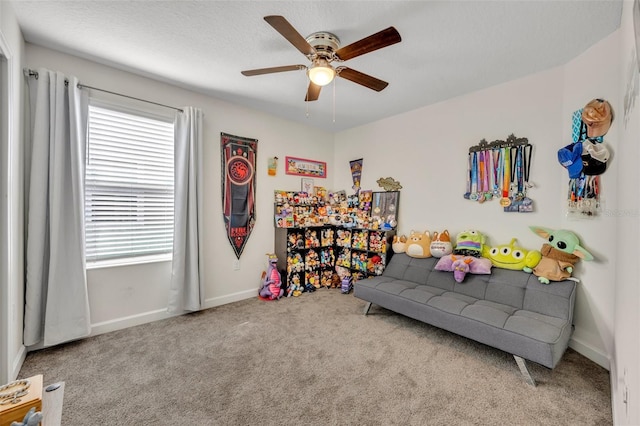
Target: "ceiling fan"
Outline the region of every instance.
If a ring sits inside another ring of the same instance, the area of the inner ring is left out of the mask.
[[[342,65],[334,68],[330,63],[335,62],[342,62],[373,51],[392,45],[401,41],[401,37],[394,27],[390,27],[341,48],[338,36],[328,32],[314,32],[306,38],[302,37],[290,23],[283,16],[271,15],[263,18],[268,23],[311,61],[311,66],[301,65],[293,65],[247,70],[240,72],[246,76],[250,76],[300,70],[306,70],[310,81],[304,101],[314,101],[318,99],[322,87],[332,81],[336,75],[376,91],[382,91],[389,83]]]

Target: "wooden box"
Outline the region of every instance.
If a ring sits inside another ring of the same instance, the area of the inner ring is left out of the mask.
[[[20,402],[16,404],[12,404],[0,405],[0,426],[10,426],[13,421],[21,422],[28,411],[33,407],[35,407],[36,411],[42,411],[43,375],[37,375],[27,379],[30,380],[30,386],[28,389],[28,394],[20,398]]]

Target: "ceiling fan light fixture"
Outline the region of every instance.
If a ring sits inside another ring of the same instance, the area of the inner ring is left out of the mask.
[[[315,84],[319,86],[324,86],[330,83],[334,79],[335,75],[335,70],[331,66],[326,59],[321,58],[316,60],[315,60],[312,67],[308,69],[307,73],[310,80]]]

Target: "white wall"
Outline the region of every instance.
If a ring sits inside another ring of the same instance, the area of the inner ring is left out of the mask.
[[[256,111],[240,107],[183,89],[27,43],[26,48],[26,66],[33,68],[43,67],[74,75],[84,84],[177,107],[190,105],[201,108],[204,113],[205,217],[204,230],[205,235],[204,252],[206,295],[206,304],[210,307],[250,297],[256,297],[261,271],[266,268],[266,253],[274,251],[273,194],[274,189],[300,189],[300,178],[284,174],[284,156],[294,156],[326,161],[329,171],[333,170],[333,152],[332,135],[316,129],[290,122]],[[165,317],[170,276],[170,262],[88,270],[88,278],[91,318],[94,334]],[[220,132],[258,139],[256,198],[256,224],[240,259],[240,270],[233,270],[234,253],[224,233],[221,193]],[[274,177],[267,176],[267,157],[279,156],[278,176]],[[121,98],[108,95],[110,101],[129,102]],[[317,179],[315,184],[324,184],[325,179]]]
[[[22,180],[20,167],[22,152],[22,92],[23,88],[22,65],[24,42],[10,3],[0,1],[0,53],[7,58],[6,69],[8,80],[8,92],[2,93],[3,101],[3,120],[0,153],[0,243],[0,384],[14,379],[18,373],[26,353],[22,344],[23,314],[23,244],[22,231],[23,227],[22,214]]]
[[[620,157],[617,153],[619,142],[619,126],[620,120],[616,120],[605,137],[606,142],[612,153],[607,172],[601,176],[601,198],[603,205],[603,214],[593,220],[570,221],[563,217],[559,226],[573,230],[581,235],[597,261],[582,263],[583,268],[578,275],[582,280],[578,290],[575,314],[580,321],[580,327],[576,326],[573,339],[575,345],[587,345],[581,348],[575,347],[581,352],[587,354],[591,351],[603,351],[610,359],[613,349],[613,329],[617,266],[616,257],[618,245],[615,238],[618,220],[616,213],[618,201],[617,189],[619,162]],[[571,132],[570,119],[572,112],[582,107],[592,98],[605,98],[610,102],[615,112],[621,111],[621,102],[619,94],[620,64],[619,32],[616,31],[567,64],[564,68],[563,96],[563,117],[567,117],[563,127],[562,140],[571,141]],[[565,197],[564,187],[558,198]]]
[[[640,202],[638,186],[640,175],[638,168],[640,161],[640,152],[638,148],[638,135],[640,135],[640,108],[638,94],[640,87],[640,77],[635,53],[636,49],[632,16],[632,1],[625,1],[620,32],[620,56],[619,101],[617,105],[617,150],[615,159],[618,173],[617,186],[618,198],[616,215],[618,250],[615,254],[617,266],[613,348],[611,373],[613,413],[615,424],[640,425],[640,343],[640,289],[638,285],[638,275],[640,271],[636,250],[637,242],[640,238]],[[625,396],[628,402],[624,404]]]
[[[490,245],[505,244],[516,236],[524,248],[539,249],[545,241],[528,229],[532,225],[573,229],[580,237],[584,246],[598,256],[598,262],[581,262],[574,274],[583,281],[579,286],[575,316],[576,331],[570,345],[608,369],[612,343],[614,288],[613,277],[614,265],[611,253],[615,252],[615,242],[609,236],[615,234],[615,223],[607,218],[598,218],[587,223],[566,223],[564,211],[568,174],[557,162],[557,150],[570,142],[570,112],[585,105],[595,95],[578,87],[567,89],[567,70],[571,65],[547,71],[340,133],[336,137],[335,161],[337,170],[336,186],[348,186],[351,180],[347,160],[364,156],[362,188],[377,188],[376,179],[389,174],[403,184],[400,203],[399,232],[407,234],[412,230],[442,231],[447,228],[453,236],[465,229],[477,229],[488,236]],[[535,212],[526,214],[504,213],[496,200],[481,204],[464,199],[468,148],[482,140],[504,139],[512,133],[519,137],[527,137],[534,146],[533,161],[530,179],[535,186],[528,194],[534,200]],[[618,101],[617,85],[617,39],[614,35],[595,48],[601,62],[608,64],[599,84],[594,87],[598,95]],[[604,179],[603,193],[615,203],[615,173],[609,172]],[[565,107],[567,94],[577,99]]]

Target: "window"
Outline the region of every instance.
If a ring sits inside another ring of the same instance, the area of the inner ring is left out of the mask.
[[[143,256],[164,255],[172,252],[174,213],[174,127],[172,119],[154,117],[137,112],[133,113],[123,109],[92,104],[89,109],[85,199],[85,221],[86,257],[88,263],[105,260],[132,258],[140,261]]]

